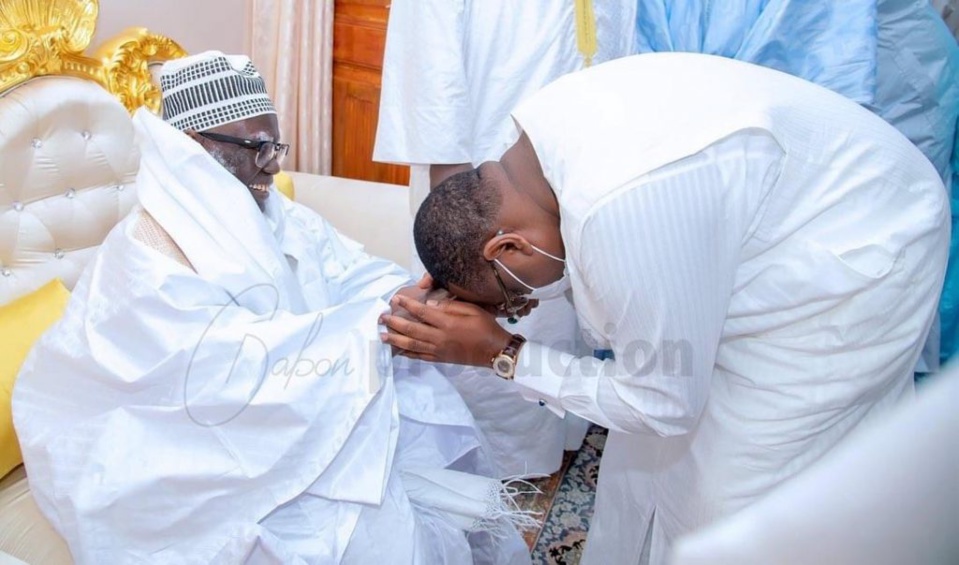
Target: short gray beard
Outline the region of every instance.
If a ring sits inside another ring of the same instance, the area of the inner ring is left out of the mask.
[[[240,165],[236,162],[236,158],[229,155],[219,146],[213,146],[209,151],[210,155],[225,169],[236,178],[240,179],[237,174]]]

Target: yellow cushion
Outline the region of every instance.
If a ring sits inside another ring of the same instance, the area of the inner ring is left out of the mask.
[[[4,476],[23,461],[12,423],[11,398],[13,386],[22,364],[33,345],[48,328],[61,317],[69,298],[70,294],[58,278],[32,293],[0,307],[0,476]]]
[[[294,201],[295,192],[292,178],[285,172],[282,171],[274,176],[274,183],[277,189],[289,199]]]

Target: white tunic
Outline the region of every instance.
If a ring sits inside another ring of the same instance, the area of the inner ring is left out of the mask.
[[[76,286],[63,319],[43,337],[26,360],[14,390],[13,415],[34,495],[41,510],[66,540],[77,563],[333,563],[474,564],[474,548],[494,562],[528,563],[529,556],[514,529],[503,523],[505,537],[472,548],[465,531],[497,525],[481,523],[496,497],[499,481],[447,470],[475,470],[482,459],[472,418],[456,392],[439,372],[422,363],[412,375],[405,362],[395,367],[379,338],[378,316],[388,308],[385,300],[411,279],[394,264],[368,256],[316,214],[273,193],[264,214],[257,209],[246,188],[187,137],[142,109],[135,120],[144,151],[137,186],[145,212],[135,212],[113,229]],[[154,218],[183,258],[162,254],[136,235],[142,218]]]
[[[509,113],[517,104],[556,78],[584,67],[584,59],[578,48],[575,0],[542,1],[490,0],[394,0],[391,7],[383,69],[381,99],[374,160],[411,164],[411,209],[414,214],[429,190],[429,164],[481,163],[499,158],[518,138]],[[487,370],[462,371],[453,379],[487,438],[501,474],[551,473],[559,467],[564,446],[577,449],[585,432],[585,424],[573,416],[564,423],[549,412],[523,401],[509,384],[497,379]],[[636,8],[635,0],[593,0],[597,49],[592,64],[632,54]],[[541,303],[535,312],[515,326],[505,326],[511,331],[536,336],[543,342],[578,354],[582,349],[571,304],[562,298]]]
[[[499,158],[517,139],[509,114],[515,106],[546,84],[585,65],[578,47],[574,0],[519,2],[508,0],[395,0],[391,5],[384,64],[380,109],[374,160],[418,164],[480,163]],[[635,2],[623,0],[593,0],[597,49],[593,65],[632,53],[636,10]]]
[[[820,458],[853,429],[913,394],[912,369],[933,318],[948,251],[948,202],[937,172],[908,140],[882,120],[842,96],[776,71],[711,56],[673,53],[632,56],[560,79],[522,105],[513,115],[530,138],[546,177],[558,197],[574,298],[582,327],[610,343],[617,360],[575,359],[534,343],[526,346],[517,380],[530,400],[544,399],[557,413],[568,410],[610,428],[584,564],[637,563],[651,523],[651,562],[664,563],[673,538],[749,504]]]

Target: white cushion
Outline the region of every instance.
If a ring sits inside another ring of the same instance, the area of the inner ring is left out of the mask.
[[[406,269],[410,269],[412,252],[412,220],[409,210],[409,189],[404,186],[301,173],[290,173],[294,183],[296,201],[315,210],[342,233],[364,245],[368,253],[394,261]]]
[[[742,510],[686,536],[677,541],[671,565],[856,565],[959,564],[959,411],[955,408],[959,392],[959,364],[954,364],[919,387],[917,401],[904,403],[897,412],[855,431],[817,463]]]

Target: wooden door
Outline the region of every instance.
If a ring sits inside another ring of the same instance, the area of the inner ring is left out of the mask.
[[[334,176],[406,185],[409,178],[409,167],[374,163],[372,159],[379,105],[382,68],[389,6],[390,0],[336,0],[334,7],[333,96],[332,117],[333,121],[332,172]]]

